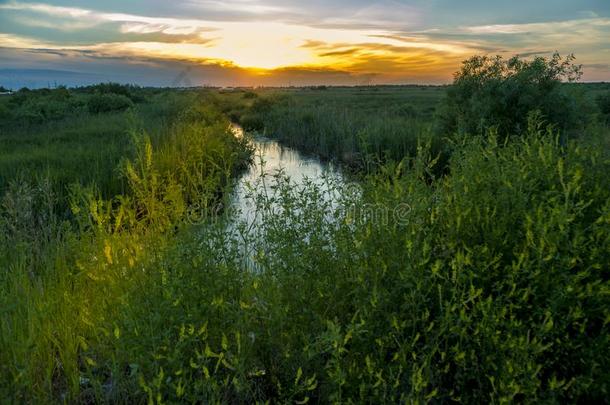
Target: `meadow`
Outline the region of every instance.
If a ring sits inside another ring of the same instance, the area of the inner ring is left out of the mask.
[[[520,81],[518,70],[477,89],[463,85],[470,73],[466,63],[453,86],[324,87],[272,89],[146,89],[108,84],[89,88],[20,92],[0,98],[0,268],[0,395],[8,402],[51,403],[485,403],[538,402],[602,403],[608,400],[610,354],[610,135],[607,84],[562,84],[558,77],[541,92],[536,81]],[[250,192],[262,221],[256,234],[228,232],[228,226],[243,230],[249,224],[236,224],[230,206],[232,185],[254,157],[248,139],[235,138],[228,127],[231,121],[239,123],[254,136],[265,135],[309,155],[336,162],[357,185],[296,183],[279,171],[272,193]],[[491,101],[482,108],[472,100],[509,100],[514,85],[525,98],[498,113]],[[241,247],[245,238],[255,254],[256,271],[245,267]],[[339,196],[335,205],[320,197],[329,187]],[[573,121],[554,121],[558,109]],[[572,100],[570,115],[563,100]]]
[[[381,86],[377,87],[336,88],[316,87],[299,90],[278,90],[261,94],[261,98],[255,99],[247,111],[227,111],[248,130],[265,131],[281,142],[306,152],[315,154],[325,159],[337,159],[347,165],[361,169],[367,158],[398,160],[415,151],[418,139],[433,140],[432,129],[436,107],[446,93],[446,87],[424,86]],[[440,150],[441,145],[434,144]]]

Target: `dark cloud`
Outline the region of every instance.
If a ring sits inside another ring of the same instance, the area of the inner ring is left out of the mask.
[[[29,87],[33,88],[64,84],[70,86],[78,86],[107,81],[136,84],[146,86],[174,86],[178,77],[194,86],[305,86],[326,84],[354,85],[361,83],[366,75],[339,69],[325,68],[291,67],[261,72],[255,72],[234,66],[202,60],[198,61],[189,61],[174,59],[159,59],[140,57],[125,57],[101,55],[88,51],[58,50],[50,49],[21,50],[13,48],[0,48],[0,58],[4,63],[5,68],[0,70],[0,85],[11,88]]]
[[[351,49],[342,50],[327,52],[319,54],[319,56],[323,57],[340,56],[347,56],[352,55],[359,52],[359,48],[349,48]]]
[[[533,51],[520,53],[517,55],[523,58],[527,58],[533,56],[539,56],[548,55],[553,53],[553,51],[549,51],[548,50],[544,51]]]

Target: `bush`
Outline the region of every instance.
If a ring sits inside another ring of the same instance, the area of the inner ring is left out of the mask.
[[[248,91],[243,94],[242,98],[247,99],[254,99],[258,98],[258,94],[252,91]]]
[[[102,94],[118,94],[127,97],[136,103],[141,97],[135,94],[140,87],[130,85],[126,85],[117,83],[110,82],[108,83],[102,83],[85,88],[87,92]]]
[[[206,227],[193,241],[185,241],[149,276],[157,279],[132,304],[133,311],[120,325],[125,365],[136,364],[141,375],[140,385],[149,397],[159,397],[168,402],[224,402],[399,403],[514,403],[602,403],[608,391],[608,249],[608,209],[609,205],[608,156],[602,149],[584,144],[562,147],[555,134],[533,122],[523,138],[499,145],[494,134],[470,137],[457,145],[449,175],[430,184],[425,175],[432,162],[424,148],[412,162],[413,169],[402,173],[399,166],[387,166],[361,184],[365,202],[379,208],[409,207],[402,216],[391,212],[387,218],[358,215],[350,206],[362,207],[362,202],[343,187],[341,204],[334,208],[320,196],[322,191],[312,183],[300,186],[283,179],[270,194],[251,195],[261,214],[260,237],[244,242],[256,254],[257,272],[242,271],[243,254],[230,236]],[[128,331],[133,321],[150,328],[149,336]],[[276,203],[282,215],[268,208]]]
[[[133,102],[127,97],[123,95],[111,93],[104,93],[100,94],[96,94],[91,97],[88,102],[88,110],[92,113],[102,113],[118,111],[123,111],[133,106]]]
[[[26,125],[33,124],[39,124],[44,122],[45,118],[44,114],[38,106],[34,104],[30,104],[24,106],[20,108],[15,112],[14,117],[21,123]]]
[[[599,95],[596,101],[602,115],[602,119],[606,124],[610,124],[610,91],[609,91],[604,94],[600,95]]]
[[[416,107],[414,105],[410,104],[404,104],[397,107],[395,113],[396,111],[396,115],[403,117],[409,118],[413,118],[418,116],[418,111]]]
[[[22,88],[11,96],[9,102],[12,106],[19,106],[26,102],[32,95],[32,91],[25,87],[23,88]]]
[[[11,119],[12,118],[12,114],[9,108],[4,104],[0,104],[0,121],[7,121]]]
[[[265,124],[263,120],[259,115],[253,114],[246,114],[241,116],[239,121],[243,128],[247,131],[263,131]]]
[[[526,118],[532,111],[540,111],[545,118],[560,129],[567,130],[576,128],[584,121],[582,100],[562,85],[562,81],[574,82],[581,77],[581,66],[573,64],[574,58],[573,54],[563,59],[557,52],[551,58],[537,57],[531,60],[524,60],[517,56],[507,60],[500,57],[476,56],[464,61],[461,70],[455,74],[453,86],[449,89],[445,103],[441,110],[439,124],[443,133],[481,133],[485,128],[496,127],[500,136],[511,133],[522,134],[527,128]]]

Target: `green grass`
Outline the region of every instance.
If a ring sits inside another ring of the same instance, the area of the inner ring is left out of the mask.
[[[305,152],[315,154],[325,159],[337,160],[347,165],[360,169],[389,160],[399,160],[416,152],[418,143],[431,142],[438,153],[442,150],[442,136],[433,133],[433,125],[436,106],[445,94],[445,87],[424,86],[390,87],[375,87],[281,90],[268,94],[264,92],[238,118],[244,127],[264,132],[281,142]]]
[[[239,95],[244,96],[244,92],[234,92],[229,95],[233,107],[223,109],[246,128],[262,133],[303,152],[317,155],[325,159],[338,161],[359,171],[375,169],[378,165],[388,161],[399,161],[406,157],[414,156],[420,144],[430,144],[433,154],[440,156],[444,167],[450,152],[447,148],[447,139],[453,137],[453,133],[445,131],[439,119],[448,87],[444,86],[383,86],[379,87],[282,89],[257,91],[255,98],[239,99]],[[596,121],[589,118],[597,113],[596,98],[608,91],[606,83],[588,84],[561,84],[567,87],[574,87],[572,93],[583,94],[586,101],[578,105],[587,105],[587,110],[578,112],[584,122]]]
[[[70,116],[22,125],[20,117],[0,123],[0,195],[14,179],[49,179],[54,186],[57,194],[64,196],[68,186],[72,183],[96,187],[106,199],[126,192],[126,182],[119,170],[121,161],[134,156],[134,144],[133,131],[145,131],[149,136],[153,145],[158,146],[168,141],[164,136],[181,114],[186,113],[192,104],[202,100],[197,94],[169,92],[157,96],[151,95],[147,101],[136,104],[134,108],[121,112],[113,112],[101,114],[91,114],[87,111],[76,111]],[[77,92],[72,98],[84,97]],[[29,96],[36,100],[38,96]]]
[[[249,158],[249,147],[229,134],[227,120],[200,94],[167,91],[132,111],[98,115],[86,114],[34,124],[21,132],[5,121],[8,134],[0,137],[7,146],[3,151],[1,173],[6,182],[0,197],[0,267],[0,299],[3,319],[0,323],[1,392],[8,401],[29,402],[86,399],[91,388],[83,385],[84,373],[96,362],[85,353],[90,346],[103,350],[106,319],[115,322],[129,291],[145,281],[142,265],[153,261],[172,239],[173,229],[185,219],[187,207],[192,204],[212,210],[233,177]],[[103,384],[107,376],[96,373],[94,383]]]
[[[0,393],[6,402],[46,403],[81,402],[107,403],[400,402],[605,402],[609,389],[610,249],[610,130],[602,124],[591,125],[586,132],[562,145],[559,134],[532,118],[526,134],[499,144],[493,131],[481,136],[442,138],[430,135],[433,112],[428,110],[442,95],[439,88],[262,90],[258,93],[201,91],[193,94],[167,90],[136,103],[134,112],[77,116],[35,125],[23,135],[1,135],[0,173],[6,181],[0,203]],[[245,237],[255,253],[256,271],[245,269],[240,236],[226,230],[226,223],[234,220],[229,210],[216,217],[218,202],[226,204],[231,183],[251,155],[246,144],[227,133],[227,114],[242,119],[255,111],[267,129],[285,128],[284,142],[330,158],[339,151],[374,153],[375,170],[360,172],[357,190],[336,184],[340,204],[333,205],[320,196],[320,186],[283,181],[269,194],[251,193],[263,218],[259,232]],[[395,109],[403,100],[421,100],[420,115],[403,117]],[[57,211],[58,199],[68,204],[70,216]],[[192,224],[193,207],[208,219]],[[448,152],[445,161],[436,159],[439,147]],[[283,215],[273,215],[272,206],[281,206]],[[119,180],[104,177],[107,173],[120,174]]]

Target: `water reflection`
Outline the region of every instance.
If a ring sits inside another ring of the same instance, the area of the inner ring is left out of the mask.
[[[276,141],[263,137],[257,137],[251,139],[254,149],[254,160],[246,173],[241,176],[235,188],[232,203],[239,216],[236,220],[246,221],[249,225],[256,221],[258,215],[255,202],[256,195],[263,195],[268,196],[274,193],[279,179],[289,180],[292,187],[300,188],[308,184],[313,184],[321,189],[324,198],[331,200],[338,184],[345,183],[342,175],[334,164],[322,162],[317,158],[305,156],[297,151],[281,145]],[[237,126],[232,127],[237,136],[243,136],[243,130]],[[272,210],[275,207],[266,207]],[[282,177],[277,177],[280,172]]]
[[[257,268],[252,258],[258,248],[266,243],[262,224],[284,224],[290,226],[286,222],[303,216],[301,207],[290,207],[291,212],[287,215],[286,207],[281,205],[287,201],[279,195],[287,188],[278,188],[278,182],[282,182],[297,195],[315,190],[318,206],[324,208],[324,218],[327,223],[332,223],[336,214],[334,209],[340,205],[340,195],[348,184],[336,166],[329,162],[323,162],[316,158],[306,156],[273,140],[263,137],[255,137],[251,139],[254,150],[254,159],[247,171],[238,180],[231,199],[231,219],[228,226],[228,231],[242,241],[240,248],[244,262],[250,268]],[[233,126],[233,131],[237,137],[243,137],[243,130],[237,126]]]

